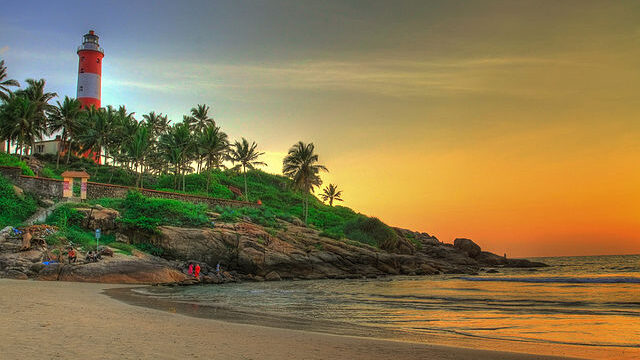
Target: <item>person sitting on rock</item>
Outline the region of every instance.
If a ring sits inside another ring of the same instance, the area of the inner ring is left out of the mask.
[[[68,252],[68,258],[69,264],[74,263],[76,263],[77,259],[77,254],[75,250],[76,249],[71,248],[70,249]]]
[[[96,260],[95,256],[93,252],[94,251],[89,251],[86,255],[85,261],[86,260],[88,262],[95,262]]]

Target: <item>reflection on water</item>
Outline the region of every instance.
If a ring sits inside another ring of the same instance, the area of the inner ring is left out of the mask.
[[[348,328],[373,329],[371,335],[432,342],[435,338],[453,336],[459,340],[448,343],[460,345],[496,348],[495,340],[514,350],[534,351],[546,344],[561,344],[566,355],[608,358],[640,358],[640,256],[606,256],[538,259],[553,266],[533,271],[526,269],[501,269],[500,273],[475,276],[392,277],[379,280],[339,280],[251,283],[233,285],[174,288],[153,287],[135,290],[153,298],[174,303],[198,304],[207,309],[213,317],[280,326],[343,333],[349,333]],[[514,348],[504,343],[523,345]],[[279,322],[272,319],[288,319]]]

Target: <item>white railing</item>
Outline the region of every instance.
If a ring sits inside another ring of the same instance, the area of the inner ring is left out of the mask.
[[[78,46],[77,51],[85,50],[89,50],[96,51],[100,52],[104,54],[104,52],[103,48],[98,46],[94,44],[86,43],[88,44],[85,44]]]

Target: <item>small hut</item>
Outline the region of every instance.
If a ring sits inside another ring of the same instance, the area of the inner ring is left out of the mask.
[[[63,198],[79,197],[81,200],[86,199],[87,187],[87,180],[91,177],[88,173],[84,171],[66,171],[61,174],[63,178]]]

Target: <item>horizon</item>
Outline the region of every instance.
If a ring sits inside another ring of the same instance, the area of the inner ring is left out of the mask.
[[[143,4],[98,5],[90,19],[81,16],[83,6],[36,2],[41,11],[31,13],[18,4],[10,4],[1,16],[0,58],[5,60],[9,77],[23,83],[26,78],[45,78],[48,90],[74,98],[77,79],[77,48],[87,30],[95,30],[105,51],[103,66],[102,105],[125,105],[138,118],[151,111],[161,112],[178,122],[195,104],[208,104],[216,121],[234,140],[243,137],[257,142],[268,166],[262,170],[280,175],[285,152],[298,140],[315,143],[321,162],[331,171],[323,176],[324,184],[335,183],[344,191],[344,205],[395,226],[429,233],[447,244],[460,237],[470,238],[488,251],[515,257],[640,255],[640,171],[636,165],[640,152],[638,44],[640,40],[640,4],[632,1],[609,3],[583,1],[511,3],[507,1],[467,2],[335,2],[322,4],[281,1],[267,4],[247,2],[192,2],[189,7],[163,1],[150,9]]]

